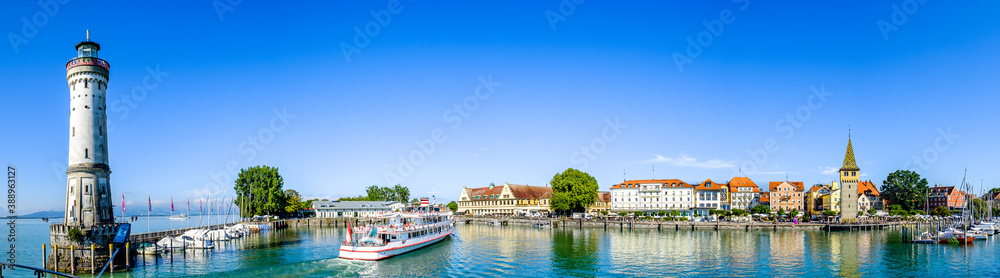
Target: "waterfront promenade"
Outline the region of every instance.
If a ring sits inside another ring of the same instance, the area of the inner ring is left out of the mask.
[[[723,221],[710,222],[688,221],[662,221],[619,219],[593,219],[589,220],[560,218],[511,218],[480,216],[481,217],[456,216],[456,223],[469,224],[490,224],[498,222],[503,226],[513,225],[530,226],[541,223],[549,225],[554,228],[594,228],[619,229],[693,230],[787,230],[791,229],[804,230],[825,230],[829,231],[850,230],[879,230],[889,228],[896,228],[918,224],[925,225],[947,225],[951,223],[947,221],[935,222],[899,221],[884,221],[852,224],[842,223],[807,222],[803,223],[756,221],[749,222]]]

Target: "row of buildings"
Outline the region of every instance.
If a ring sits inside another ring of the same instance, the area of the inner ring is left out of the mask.
[[[708,215],[713,209],[730,211],[737,209],[748,211],[762,204],[772,213],[797,211],[802,215],[820,216],[825,210],[839,213],[842,219],[855,219],[870,209],[883,210],[886,205],[882,200],[878,187],[870,180],[860,181],[860,170],[855,161],[852,144],[849,137],[843,165],[839,170],[839,179],[823,184],[815,184],[807,189],[802,181],[770,181],[763,187],[747,177],[736,177],[724,182],[718,182],[708,179],[694,184],[677,179],[626,180],[610,187],[610,191],[599,191],[592,206],[586,209],[586,213],[594,215],[607,211],[612,213],[641,211],[645,212],[678,211],[685,215]],[[457,213],[476,215],[515,215],[536,216],[547,215],[552,212],[549,203],[553,193],[552,188],[545,186],[507,184],[473,188],[463,187],[457,202],[458,206]],[[376,215],[381,212],[399,210],[405,204],[390,202],[321,202],[312,203],[318,217],[359,217]],[[965,193],[952,187],[933,187],[928,191],[927,208],[931,209],[941,206],[957,209],[965,205]]]
[[[730,210],[737,209],[748,210],[759,205],[766,205],[772,213],[779,211],[809,213],[816,215],[826,210],[837,211],[846,219],[856,218],[858,212],[872,208],[880,210],[883,206],[877,187],[870,181],[859,181],[859,168],[856,164],[851,143],[849,138],[843,166],[839,172],[839,180],[826,184],[818,184],[807,190],[802,181],[770,181],[764,190],[748,177],[736,177],[724,182],[717,182],[710,179],[697,183],[690,183],[675,179],[627,180],[612,186],[609,192],[600,192],[591,208],[586,211],[593,214],[600,211],[621,212],[643,211],[647,212],[668,211],[680,211],[686,215],[706,215],[712,210]],[[553,192],[550,187],[504,184],[505,185],[474,188],[463,188],[458,201],[458,212],[477,215],[492,214],[519,215],[532,215],[547,214],[551,211],[548,204]]]

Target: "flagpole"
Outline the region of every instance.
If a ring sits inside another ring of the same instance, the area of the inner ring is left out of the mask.
[[[150,219],[151,209],[151,199],[148,193],[147,196],[148,201],[147,220],[147,233],[151,232],[150,227]]]

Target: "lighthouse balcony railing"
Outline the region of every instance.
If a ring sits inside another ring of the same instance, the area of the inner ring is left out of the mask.
[[[110,70],[110,65],[104,60],[99,58],[91,57],[80,57],[70,60],[66,65],[66,69],[68,70],[71,68],[78,66],[97,66],[105,69],[106,70]]]

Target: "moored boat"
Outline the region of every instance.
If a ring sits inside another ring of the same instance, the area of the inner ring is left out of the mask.
[[[426,199],[422,199],[422,205],[404,208],[402,212],[385,213],[376,218],[380,223],[355,227],[348,223],[348,236],[339,249],[339,258],[359,260],[379,260],[422,248],[441,241],[454,232],[452,212],[448,211],[443,211],[441,206],[429,206]]]

